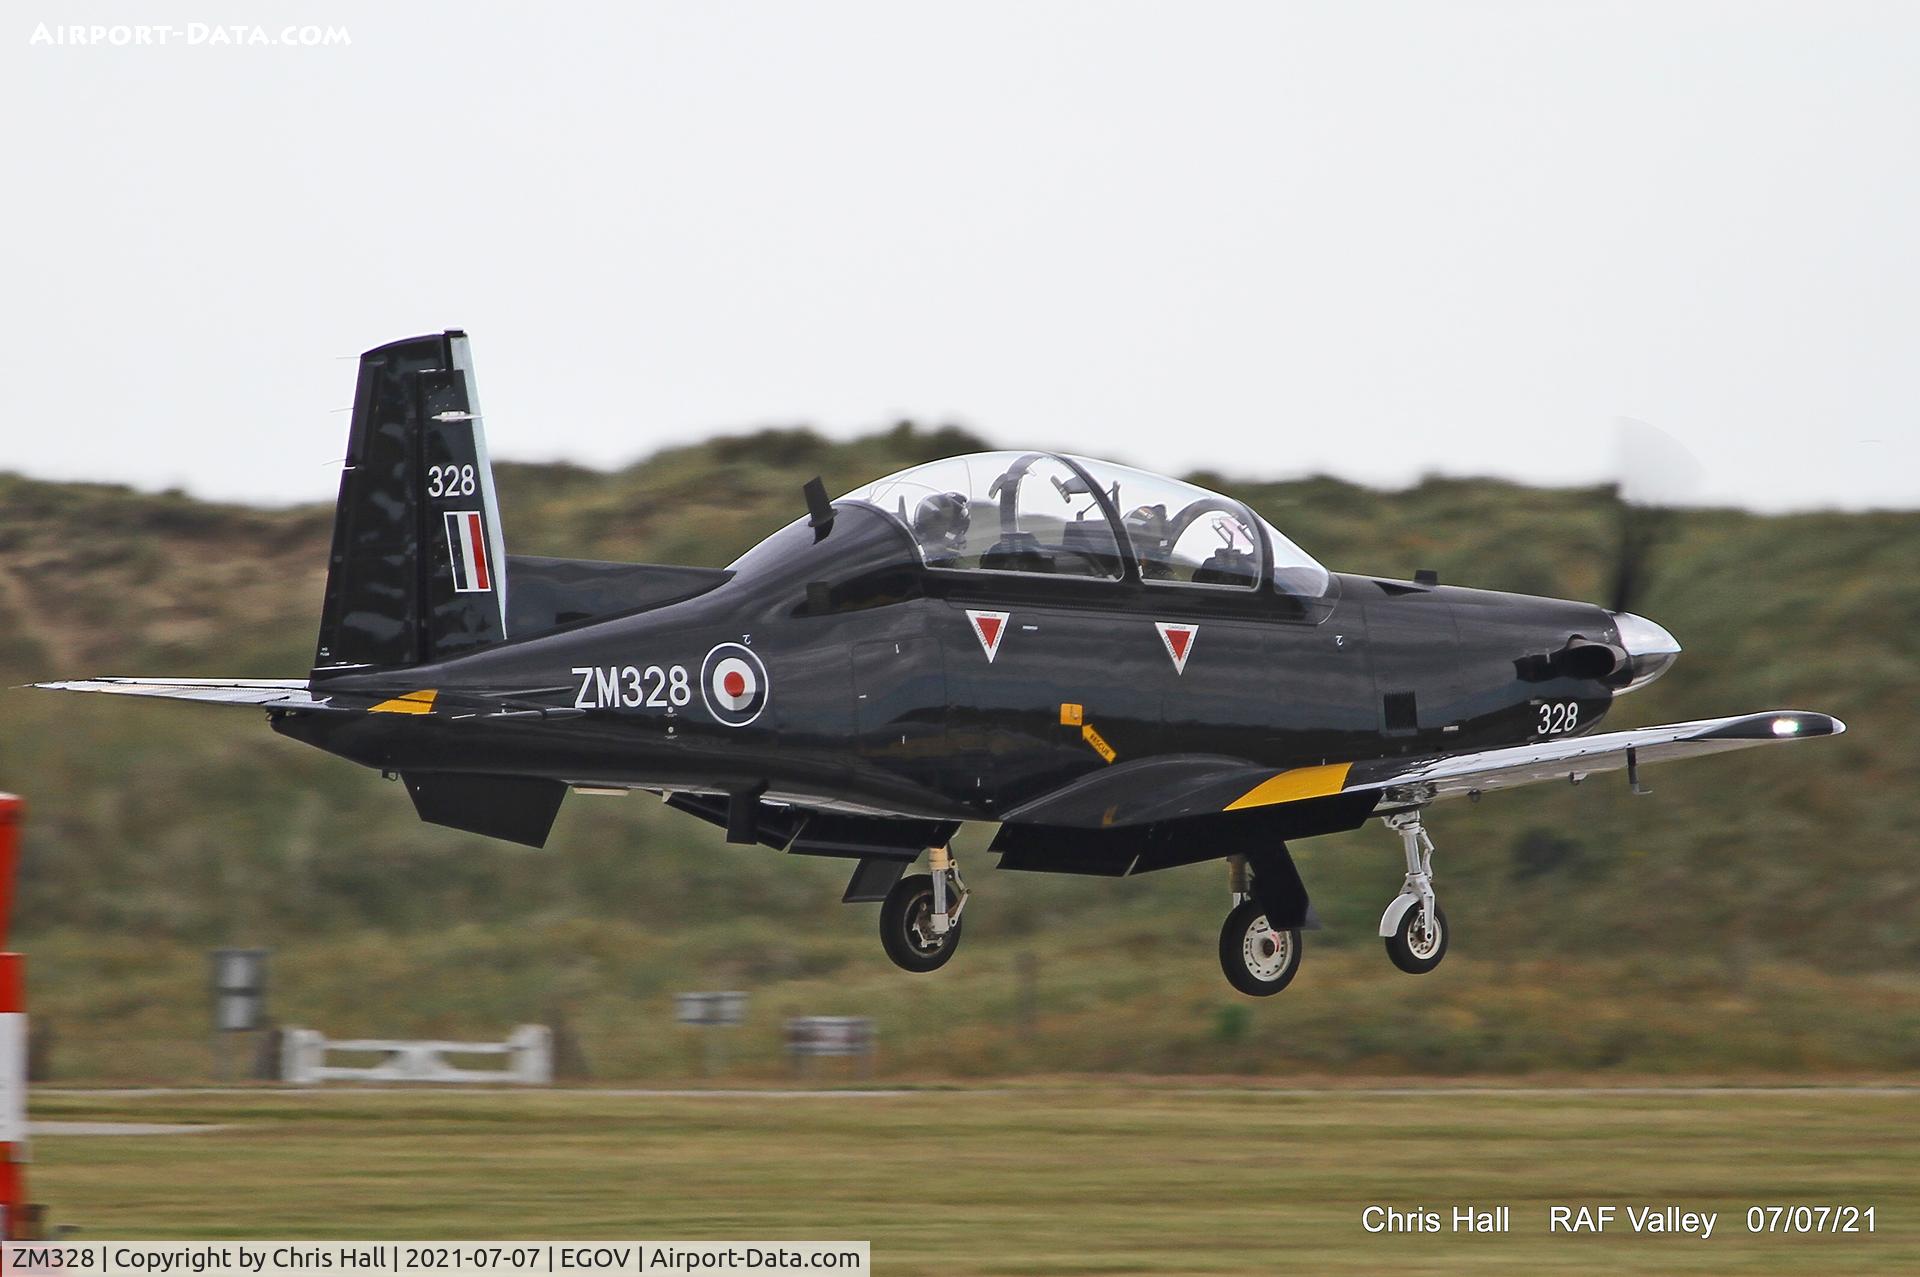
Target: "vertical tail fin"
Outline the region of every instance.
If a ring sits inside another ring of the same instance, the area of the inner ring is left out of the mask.
[[[313,675],[418,664],[505,640],[506,556],[466,335],[452,331],[390,343],[361,356],[346,459],[340,489]]]

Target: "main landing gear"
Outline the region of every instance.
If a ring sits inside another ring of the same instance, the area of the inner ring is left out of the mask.
[[[1430,875],[1434,846],[1424,829],[1419,809],[1388,815],[1383,821],[1402,838],[1407,869],[1402,893],[1388,906],[1380,921],[1378,934],[1384,939],[1388,957],[1401,971],[1421,975],[1436,968],[1447,952],[1449,934],[1446,916],[1437,904]]]
[[[1254,855],[1251,870],[1246,856],[1228,857],[1233,907],[1221,929],[1219,949],[1223,972],[1236,990],[1252,996],[1270,996],[1286,988],[1297,972],[1302,955],[1301,928],[1315,926],[1302,883],[1289,855],[1283,850]],[[1385,816],[1384,823],[1401,838],[1407,866],[1403,889],[1382,915],[1379,927],[1390,960],[1402,971],[1420,975],[1435,969],[1446,955],[1449,934],[1446,916],[1437,903],[1432,883],[1433,843],[1425,831],[1419,809]]]
[[[1301,929],[1297,927],[1277,928],[1269,924],[1268,909],[1252,896],[1246,857],[1238,856],[1228,858],[1230,892],[1235,903],[1222,926],[1219,948],[1221,965],[1228,981],[1238,991],[1251,996],[1271,996],[1286,988],[1297,973],[1302,955]]]
[[[881,906],[879,923],[882,942],[889,959],[906,971],[921,973],[933,971],[944,965],[957,949],[961,935],[961,915],[970,894],[947,847],[936,847],[929,852],[931,874],[906,875],[896,882]]]

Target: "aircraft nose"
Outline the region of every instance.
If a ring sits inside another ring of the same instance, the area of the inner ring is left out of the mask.
[[[1629,654],[1629,681],[1615,689],[1616,694],[1637,689],[1664,674],[1682,651],[1682,647],[1663,626],[1636,614],[1624,612],[1610,613],[1619,636],[1620,646]]]

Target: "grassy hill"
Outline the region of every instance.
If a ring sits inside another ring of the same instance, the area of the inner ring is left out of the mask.
[[[1390,969],[1371,928],[1399,881],[1397,843],[1377,827],[1302,844],[1300,862],[1330,928],[1311,936],[1301,979],[1280,999],[1253,1005],[1227,991],[1211,953],[1225,898],[1222,872],[1205,865],[1123,882],[986,873],[985,828],[962,833],[976,891],[966,948],[939,976],[907,977],[879,955],[871,908],[837,905],[845,867],[723,845],[714,831],[645,799],[570,798],[547,850],[532,852],[418,823],[397,785],[272,735],[252,711],[0,691],[0,783],[32,801],[18,929],[62,1077],[187,1078],[206,1070],[203,949],[224,942],[275,946],[275,1009],[283,1020],[345,1033],[490,1035],[521,1019],[565,1017],[600,1077],[685,1073],[697,1057],[669,1021],[673,990],[738,986],[756,997],[733,1053],[741,1070],[777,1070],[777,1017],[791,1011],[879,1016],[888,1070],[931,1075],[1015,1070],[1326,1071],[1743,1071],[1894,1070],[1920,1066],[1920,742],[1920,512],[1763,516],[1706,509],[1681,516],[1641,608],[1688,647],[1673,673],[1616,709],[1609,727],[1788,705],[1837,712],[1853,729],[1842,739],[1652,769],[1653,798],[1629,798],[1622,783],[1540,787],[1435,811],[1438,870],[1457,935],[1446,966],[1419,980]],[[0,474],[0,676],[7,682],[116,673],[271,676],[303,674],[311,658],[332,506],[263,510]],[[497,474],[509,546],[519,552],[720,565],[800,512],[799,484],[820,473],[834,492],[914,462],[981,446],[960,432],[900,427],[845,444],[800,431],[762,432],[666,451],[621,471],[507,464]],[[1452,583],[1588,598],[1600,596],[1614,541],[1607,492],[1448,479],[1389,494],[1322,477],[1283,482],[1210,474],[1333,567],[1403,576],[1427,566]]]

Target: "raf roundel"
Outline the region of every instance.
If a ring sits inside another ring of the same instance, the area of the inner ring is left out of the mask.
[[[744,727],[755,721],[764,709],[767,701],[769,682],[765,668],[757,655],[740,643],[722,643],[710,650],[702,663],[701,689],[704,702],[717,721],[729,727]]]

